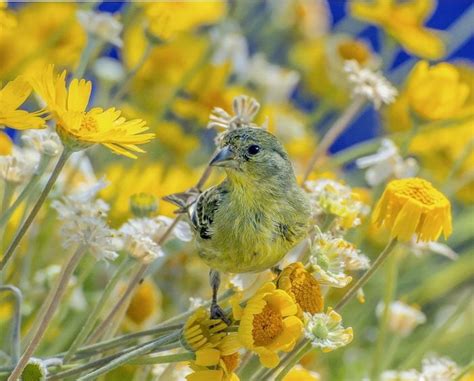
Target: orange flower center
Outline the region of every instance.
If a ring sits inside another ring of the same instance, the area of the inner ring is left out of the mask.
[[[80,125],[81,130],[84,130],[88,132],[97,132],[97,122],[93,117],[89,116],[85,116],[82,120],[81,123],[81,127]]]
[[[238,352],[236,352],[230,355],[222,356],[222,359],[226,367],[227,371],[227,372],[231,373],[232,372],[238,367],[239,363],[240,357]]]
[[[252,335],[254,339],[254,344],[257,346],[264,346],[269,344],[279,335],[283,332],[283,322],[282,317],[280,312],[275,310],[270,306],[266,304],[262,312],[254,316],[253,322],[253,326]]]
[[[358,63],[363,64],[369,59],[370,54],[365,44],[361,42],[357,41],[347,41],[339,44],[338,48],[338,52],[341,57],[345,60],[356,60]]]
[[[295,300],[304,312],[308,312],[314,314],[323,311],[323,299],[321,295],[319,284],[314,277],[313,277],[306,271],[302,269],[294,270],[290,275],[291,287],[291,291],[293,294]]]

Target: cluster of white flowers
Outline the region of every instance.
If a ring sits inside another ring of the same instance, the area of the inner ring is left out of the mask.
[[[221,65],[229,61],[232,65],[233,72],[239,77],[243,76],[248,69],[249,61],[249,51],[247,41],[244,35],[239,30],[238,26],[227,23],[211,30],[210,36],[214,46],[213,56],[211,58],[211,62],[216,65]]]
[[[362,96],[371,101],[374,105],[376,109],[380,108],[382,104],[388,104],[393,103],[398,93],[391,83],[380,73],[375,72],[367,68],[362,68],[356,60],[349,60],[344,64],[344,69],[348,76],[348,79],[352,86],[352,90],[353,96]]]
[[[112,14],[104,12],[97,12],[85,10],[79,10],[77,13],[77,19],[87,32],[95,36],[104,41],[109,42],[119,47],[122,47],[123,43],[120,37],[123,27],[123,26]]]
[[[14,146],[11,155],[0,156],[0,177],[4,179],[7,182],[14,184],[22,184],[29,180],[32,175],[34,174],[38,167],[40,157],[37,151],[27,148],[21,148],[17,146]]]
[[[27,130],[21,134],[21,138],[22,142],[28,147],[33,149],[44,155],[53,157],[58,155],[61,149],[62,145],[59,137],[57,133],[50,129],[46,128],[41,130],[39,129],[35,129]]]
[[[388,179],[392,177],[399,179],[413,177],[419,172],[419,166],[416,160],[412,158],[403,159],[399,152],[398,148],[392,140],[388,139],[383,139],[380,147],[377,153],[357,159],[355,163],[360,169],[367,169],[365,173],[365,179],[370,186],[375,186],[384,182]]]
[[[393,332],[403,337],[410,335],[411,333],[417,326],[426,322],[426,317],[420,310],[400,301],[393,301],[389,307],[389,329]],[[376,308],[376,314],[379,318],[382,316],[384,309],[384,305],[381,301]]]
[[[459,373],[459,368],[456,363],[448,358],[430,357],[432,358],[427,358],[422,361],[422,367],[421,372],[414,369],[400,371],[390,370],[384,371],[380,377],[381,381],[453,381]]]

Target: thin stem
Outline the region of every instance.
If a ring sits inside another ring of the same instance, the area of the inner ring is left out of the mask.
[[[118,282],[129,267],[132,262],[132,258],[128,257],[120,264],[115,273],[107,284],[100,298],[89,315],[81,330],[74,340],[64,358],[64,363],[67,363],[73,356],[78,348],[86,339],[92,330],[97,319],[101,314],[111,294]]]
[[[239,374],[239,378],[242,380],[249,380],[253,377],[260,366],[260,362],[258,356],[254,355],[250,357],[250,359],[246,362],[245,366],[240,369]]]
[[[20,337],[21,317],[21,313],[22,293],[18,288],[11,285],[0,286],[0,291],[7,291],[11,292],[15,299],[15,306],[11,329],[11,361],[13,366],[15,366],[20,356]]]
[[[26,348],[26,349],[12,373],[9,377],[7,381],[15,381],[19,379],[23,371],[29,360],[34,353],[43,337],[50,322],[53,317],[59,303],[67,288],[67,285],[74,271],[83,255],[86,251],[86,246],[81,245],[72,256],[62,269],[60,278],[48,306],[40,319],[41,321],[31,341]]]
[[[81,55],[79,64],[73,75],[74,78],[81,78],[84,74],[87,68],[90,59],[93,54],[99,46],[99,39],[89,33],[87,37],[87,42],[85,47]]]
[[[22,191],[15,200],[12,205],[7,208],[2,214],[0,218],[0,228],[8,221],[10,217],[15,211],[22,202],[27,197],[31,194],[47,167],[50,161],[50,157],[46,156],[42,156],[37,172],[33,175],[27,185],[23,189]]]
[[[283,368],[275,379],[275,381],[282,381],[291,369],[300,361],[303,356],[309,352],[312,348],[311,341],[303,340],[296,349],[295,351],[288,356],[287,361],[287,365]]]
[[[361,97],[357,97],[352,102],[339,117],[324,136],[318,146],[316,151],[310,160],[309,164],[305,171],[303,178],[303,183],[307,180],[316,165],[322,158],[326,156],[329,149],[336,140],[345,130],[353,119],[362,109],[366,102],[365,98]]]
[[[195,359],[195,354],[192,352],[186,352],[177,354],[158,356],[148,356],[137,359],[129,362],[129,364],[134,365],[146,365],[161,364],[179,362],[187,361]]]
[[[397,258],[394,254],[388,261],[386,281],[386,286],[384,298],[384,305],[383,314],[380,321],[378,334],[374,352],[373,355],[371,379],[377,380],[380,372],[381,371],[382,357],[387,354],[384,350],[386,342],[387,331],[390,317],[390,306],[396,292],[397,274]]]
[[[69,157],[72,152],[66,148],[65,148],[62,153],[58,160],[54,169],[46,185],[25,221],[20,228],[17,233],[2,259],[0,263],[0,271],[3,271],[10,258],[21,241],[23,237],[28,230],[33,221],[47,197],[58,177],[61,171]]]
[[[466,375],[471,371],[474,370],[474,361],[472,361],[469,363],[462,369],[461,370],[454,380],[455,381],[460,381]]]
[[[371,277],[379,268],[385,261],[397,243],[397,239],[391,239],[387,245],[364,275],[358,280],[344,296],[334,308],[337,311],[341,310],[350,300],[357,292],[360,288],[366,284]]]
[[[122,365],[129,362],[129,361],[149,352],[161,346],[177,340],[182,332],[176,332],[145,345],[141,346],[141,347],[131,351],[111,361],[106,365],[82,377],[78,378],[78,381],[82,381],[93,380],[98,376],[102,374],[106,373]]]

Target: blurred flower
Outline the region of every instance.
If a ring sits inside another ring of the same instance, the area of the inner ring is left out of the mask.
[[[333,238],[330,234],[318,233],[310,247],[310,252],[311,252],[309,261],[318,280],[321,284],[328,285],[332,287],[342,288],[347,286],[352,281],[352,277],[344,273],[346,265],[343,254],[347,249],[348,247],[347,243],[341,238]]]
[[[126,311],[126,317],[135,325],[141,327],[146,326],[146,323],[156,319],[160,313],[161,297],[161,293],[155,284],[152,280],[146,280],[138,286],[131,299],[128,307]]]
[[[421,381],[420,374],[414,369],[409,370],[399,371],[391,370],[385,371],[381,374],[380,379],[382,381]]]
[[[413,253],[417,256],[422,256],[428,253],[433,253],[441,255],[446,257],[452,260],[456,260],[458,258],[458,254],[452,249],[448,245],[437,242],[416,242],[415,236],[410,244],[410,248]]]
[[[5,132],[0,131],[0,156],[10,155],[12,153],[13,147],[13,143],[7,134],[3,133]]]
[[[350,228],[360,224],[360,218],[367,213],[367,206],[358,200],[358,196],[352,191],[350,187],[344,185],[340,182],[328,179],[318,179],[320,180],[308,181],[304,184],[309,194],[313,214],[316,218],[320,218],[325,215],[330,215],[338,218],[343,228]]]
[[[37,169],[40,157],[36,151],[30,149],[13,146],[11,154],[4,156],[0,156],[0,177],[6,181],[15,184],[21,184],[26,182],[34,174]]]
[[[31,86],[23,76],[20,76],[9,82],[0,89],[0,129],[5,126],[21,130],[28,129],[37,129],[45,126],[45,120],[40,117],[42,111],[35,112],[31,113],[23,110],[18,109],[25,101],[29,96],[31,92]]]
[[[107,83],[111,84],[120,82],[125,79],[125,70],[121,62],[115,59],[108,57],[100,57],[94,62],[93,69],[95,75],[101,80]]]
[[[245,37],[238,29],[238,27],[231,24],[226,24],[221,27],[217,27],[211,30],[211,36],[214,46],[213,54],[211,58],[211,63],[215,65],[222,65],[227,63],[231,63],[233,72],[239,77],[245,74],[245,71],[248,70],[249,58],[249,51],[247,41]]]
[[[427,28],[423,25],[431,15],[436,3],[434,0],[411,0],[403,2],[399,2],[394,0],[376,0],[370,3],[362,0],[358,0],[349,2],[349,8],[353,17],[372,23],[379,26],[400,43],[408,52],[425,58],[434,59],[440,59],[445,53],[445,48],[441,39],[435,30]]]
[[[281,350],[287,352],[291,351],[301,334],[302,326],[302,322],[296,315],[298,311],[297,306],[290,295],[282,290],[276,290],[274,283],[266,283],[247,303],[243,310],[238,332],[239,338],[243,346],[248,349],[255,352],[259,356],[261,364],[268,368],[275,368],[279,363],[279,358],[277,352]]]
[[[145,152],[136,145],[144,144],[154,139],[154,134],[141,134],[146,130],[145,121],[137,119],[128,121],[120,116],[121,112],[112,108],[105,110],[98,108],[94,108],[87,112],[85,110],[89,101],[92,88],[91,81],[73,79],[66,90],[66,70],[59,75],[55,76],[54,71],[54,66],[50,65],[32,80],[33,86],[38,94],[44,99],[50,112],[57,122],[56,127],[59,135],[66,146],[74,150],[80,150],[97,143],[101,144],[118,154],[133,158],[137,156],[130,152]]]
[[[422,379],[428,381],[447,381],[454,380],[459,373],[459,369],[456,363],[445,356],[444,358],[429,358],[423,359],[422,364],[422,372],[421,370]]]
[[[468,84],[461,81],[459,73],[455,66],[448,63],[441,63],[430,67],[427,61],[421,61],[413,68],[407,80],[406,89],[409,104],[413,110],[423,118],[430,120],[437,120],[449,118],[457,116],[463,109],[469,96],[469,88]]]
[[[41,130],[28,130],[22,133],[21,138],[22,142],[27,146],[34,149],[43,155],[49,156],[53,157],[58,155],[62,147],[59,136],[58,137],[57,133],[49,129],[45,129]]]
[[[388,104],[393,103],[398,92],[386,78],[382,74],[374,72],[369,69],[361,67],[355,59],[345,62],[344,69],[348,76],[348,79],[352,86],[352,93],[354,97],[361,96],[372,102],[377,110],[380,108],[382,104]]]
[[[258,127],[252,122],[261,107],[258,101],[251,97],[241,95],[233,99],[232,108],[235,115],[231,115],[221,108],[215,107],[209,117],[210,121],[207,127],[230,131],[237,128],[250,126],[251,127]]]
[[[321,379],[320,375],[316,372],[307,370],[300,365],[296,364],[290,371],[283,379],[283,381],[321,381]]]
[[[307,270],[306,270],[301,262],[296,262],[283,269],[276,282],[278,289],[282,289],[290,295],[296,303],[301,317],[303,312],[307,312],[313,314],[320,312],[323,310],[324,303],[319,284]]]
[[[184,326],[181,338],[181,344],[187,349],[191,351],[196,351],[200,349],[216,347],[226,335],[227,326],[221,319],[211,319],[207,310],[203,308],[199,308],[194,314],[189,317]]]
[[[21,380],[30,380],[45,381],[48,374],[47,366],[44,361],[38,358],[33,357],[29,359],[28,363],[21,374]]]
[[[418,309],[410,306],[400,301],[393,301],[389,307],[389,329],[393,332],[403,337],[409,336],[417,326],[426,322],[426,316]],[[376,312],[377,317],[381,317],[384,310],[384,303],[382,302],[377,305]]]
[[[358,168],[367,169],[365,173],[365,179],[370,186],[376,186],[385,181],[391,177],[400,178],[414,177],[417,173],[419,169],[417,161],[412,158],[403,159],[399,153],[398,148],[392,140],[388,139],[382,139],[380,148],[378,149],[377,153],[357,159],[355,163]]]
[[[378,227],[385,226],[390,230],[392,238],[397,238],[402,241],[408,241],[412,239],[413,234],[416,234],[418,241],[433,241],[438,239],[443,231],[445,239],[452,233],[451,218],[451,206],[449,200],[426,180],[419,178],[412,178],[410,179],[394,180],[389,183],[375,208],[372,219],[374,224]]]
[[[150,217],[154,213],[155,213],[158,207],[157,201],[155,196],[151,194],[142,192],[135,194],[130,197],[130,207],[134,216],[139,218],[146,217]]]
[[[316,348],[321,348],[323,352],[330,352],[340,347],[348,345],[353,340],[353,333],[352,328],[344,328],[342,325],[342,317],[332,309],[328,309],[327,313],[318,313],[313,315],[305,313],[306,324],[304,330],[305,337],[310,341],[312,346]]]
[[[77,15],[78,21],[87,32],[105,42],[109,42],[119,47],[123,45],[120,35],[123,28],[122,24],[111,14],[106,12],[98,12],[87,10],[78,10]]]

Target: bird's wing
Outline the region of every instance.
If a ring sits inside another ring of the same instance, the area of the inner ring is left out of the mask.
[[[199,234],[202,239],[210,239],[212,235],[212,225],[214,221],[215,213],[222,201],[223,192],[220,186],[215,186],[203,192],[199,197],[195,205],[191,215],[191,219],[195,229]]]

